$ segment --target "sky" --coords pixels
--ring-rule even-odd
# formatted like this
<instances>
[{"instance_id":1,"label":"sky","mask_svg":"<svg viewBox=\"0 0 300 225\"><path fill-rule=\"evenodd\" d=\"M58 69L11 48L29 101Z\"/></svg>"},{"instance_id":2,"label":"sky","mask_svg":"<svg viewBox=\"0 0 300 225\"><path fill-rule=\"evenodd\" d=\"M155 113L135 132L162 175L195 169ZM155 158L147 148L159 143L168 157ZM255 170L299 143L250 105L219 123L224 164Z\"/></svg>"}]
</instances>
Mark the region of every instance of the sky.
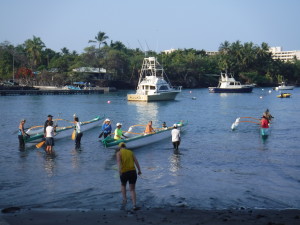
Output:
<instances>
[{"instance_id":1,"label":"sky","mask_svg":"<svg viewBox=\"0 0 300 225\"><path fill-rule=\"evenodd\" d=\"M150 50L158 52L170 49L185 49L193 48L198 50L217 51L221 43L225 41L234 42L238 40L242 43L249 42L259 45L265 41L270 47L280 46L285 50L300 50L300 0L154 0L150 1L140 0L30 0L0 0L0 43L7 41L14 45L23 44L27 39L31 39L35 36L40 38L45 43L46 47L58 52L65 47L71 51L84 52L84 48L92 45L88 40L93 40L99 31L104 32L109 38L108 42L113 41L120 41L129 48L139 48L145 51Z\"/></svg>"}]
</instances>

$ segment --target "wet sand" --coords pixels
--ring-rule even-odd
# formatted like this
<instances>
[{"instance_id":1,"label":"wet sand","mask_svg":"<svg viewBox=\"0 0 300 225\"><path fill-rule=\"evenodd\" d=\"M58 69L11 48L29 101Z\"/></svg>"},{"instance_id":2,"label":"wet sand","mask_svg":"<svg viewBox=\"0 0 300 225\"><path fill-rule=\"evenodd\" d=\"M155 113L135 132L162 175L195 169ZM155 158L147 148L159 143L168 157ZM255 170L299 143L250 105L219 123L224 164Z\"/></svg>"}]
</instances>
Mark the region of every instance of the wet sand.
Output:
<instances>
[{"instance_id":1,"label":"wet sand","mask_svg":"<svg viewBox=\"0 0 300 225\"><path fill-rule=\"evenodd\" d=\"M146 209L142 208L141 210L135 211L109 210L74 210L54 209L46 210L34 209L18 210L7 213L1 213L0 220L0 225L72 225L81 225L85 224L90 225L108 224L119 225L159 224L162 225L201 225L199 224L214 225L224 224L231 225L238 225L242 224L249 225L300 225L300 210L296 209L278 210L254 210L250 209L228 210L204 210L181 208L154 208Z\"/></svg>"}]
</instances>

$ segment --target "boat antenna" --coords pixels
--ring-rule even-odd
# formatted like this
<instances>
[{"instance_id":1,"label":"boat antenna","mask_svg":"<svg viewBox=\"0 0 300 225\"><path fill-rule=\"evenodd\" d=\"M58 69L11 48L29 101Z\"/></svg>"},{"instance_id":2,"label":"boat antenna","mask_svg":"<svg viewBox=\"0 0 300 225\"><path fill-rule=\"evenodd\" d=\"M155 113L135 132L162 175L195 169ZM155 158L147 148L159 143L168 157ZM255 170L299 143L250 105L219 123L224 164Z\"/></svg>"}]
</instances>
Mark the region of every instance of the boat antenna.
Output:
<instances>
[{"instance_id":1,"label":"boat antenna","mask_svg":"<svg viewBox=\"0 0 300 225\"><path fill-rule=\"evenodd\" d=\"M138 42L140 46L140 47L145 54L145 58L146 56L146 52L142 46L139 40L138 41Z\"/></svg>"},{"instance_id":2,"label":"boat antenna","mask_svg":"<svg viewBox=\"0 0 300 225\"><path fill-rule=\"evenodd\" d=\"M145 41L148 51L150 51L150 49L148 45L146 39Z\"/></svg>"}]
</instances>

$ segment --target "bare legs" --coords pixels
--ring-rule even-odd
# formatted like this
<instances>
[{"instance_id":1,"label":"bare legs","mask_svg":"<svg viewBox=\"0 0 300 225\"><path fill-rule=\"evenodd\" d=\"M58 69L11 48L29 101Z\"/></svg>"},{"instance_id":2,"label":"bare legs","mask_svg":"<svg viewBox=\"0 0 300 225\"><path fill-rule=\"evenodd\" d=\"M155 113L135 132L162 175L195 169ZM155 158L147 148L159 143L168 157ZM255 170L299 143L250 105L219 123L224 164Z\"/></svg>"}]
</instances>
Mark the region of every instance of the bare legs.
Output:
<instances>
[{"instance_id":1,"label":"bare legs","mask_svg":"<svg viewBox=\"0 0 300 225\"><path fill-rule=\"evenodd\" d=\"M132 202L134 209L136 206L136 199L135 184L129 184L130 192ZM122 185L121 184L121 189L123 201L123 204L126 204L127 202L126 190L126 186Z\"/></svg>"}]
</instances>

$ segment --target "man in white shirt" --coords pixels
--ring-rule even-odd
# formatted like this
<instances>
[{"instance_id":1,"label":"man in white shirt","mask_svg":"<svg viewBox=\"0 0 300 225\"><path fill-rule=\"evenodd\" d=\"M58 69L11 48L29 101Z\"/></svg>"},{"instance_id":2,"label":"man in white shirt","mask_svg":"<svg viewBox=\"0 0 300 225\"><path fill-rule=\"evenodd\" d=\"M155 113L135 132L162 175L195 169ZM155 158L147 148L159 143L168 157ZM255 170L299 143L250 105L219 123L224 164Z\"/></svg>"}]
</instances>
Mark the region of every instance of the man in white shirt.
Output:
<instances>
[{"instance_id":1,"label":"man in white shirt","mask_svg":"<svg viewBox=\"0 0 300 225\"><path fill-rule=\"evenodd\" d=\"M173 128L171 132L172 136L172 140L173 146L175 150L178 150L178 148L180 144L180 130L177 129L177 124L175 124L174 123Z\"/></svg>"}]
</instances>

